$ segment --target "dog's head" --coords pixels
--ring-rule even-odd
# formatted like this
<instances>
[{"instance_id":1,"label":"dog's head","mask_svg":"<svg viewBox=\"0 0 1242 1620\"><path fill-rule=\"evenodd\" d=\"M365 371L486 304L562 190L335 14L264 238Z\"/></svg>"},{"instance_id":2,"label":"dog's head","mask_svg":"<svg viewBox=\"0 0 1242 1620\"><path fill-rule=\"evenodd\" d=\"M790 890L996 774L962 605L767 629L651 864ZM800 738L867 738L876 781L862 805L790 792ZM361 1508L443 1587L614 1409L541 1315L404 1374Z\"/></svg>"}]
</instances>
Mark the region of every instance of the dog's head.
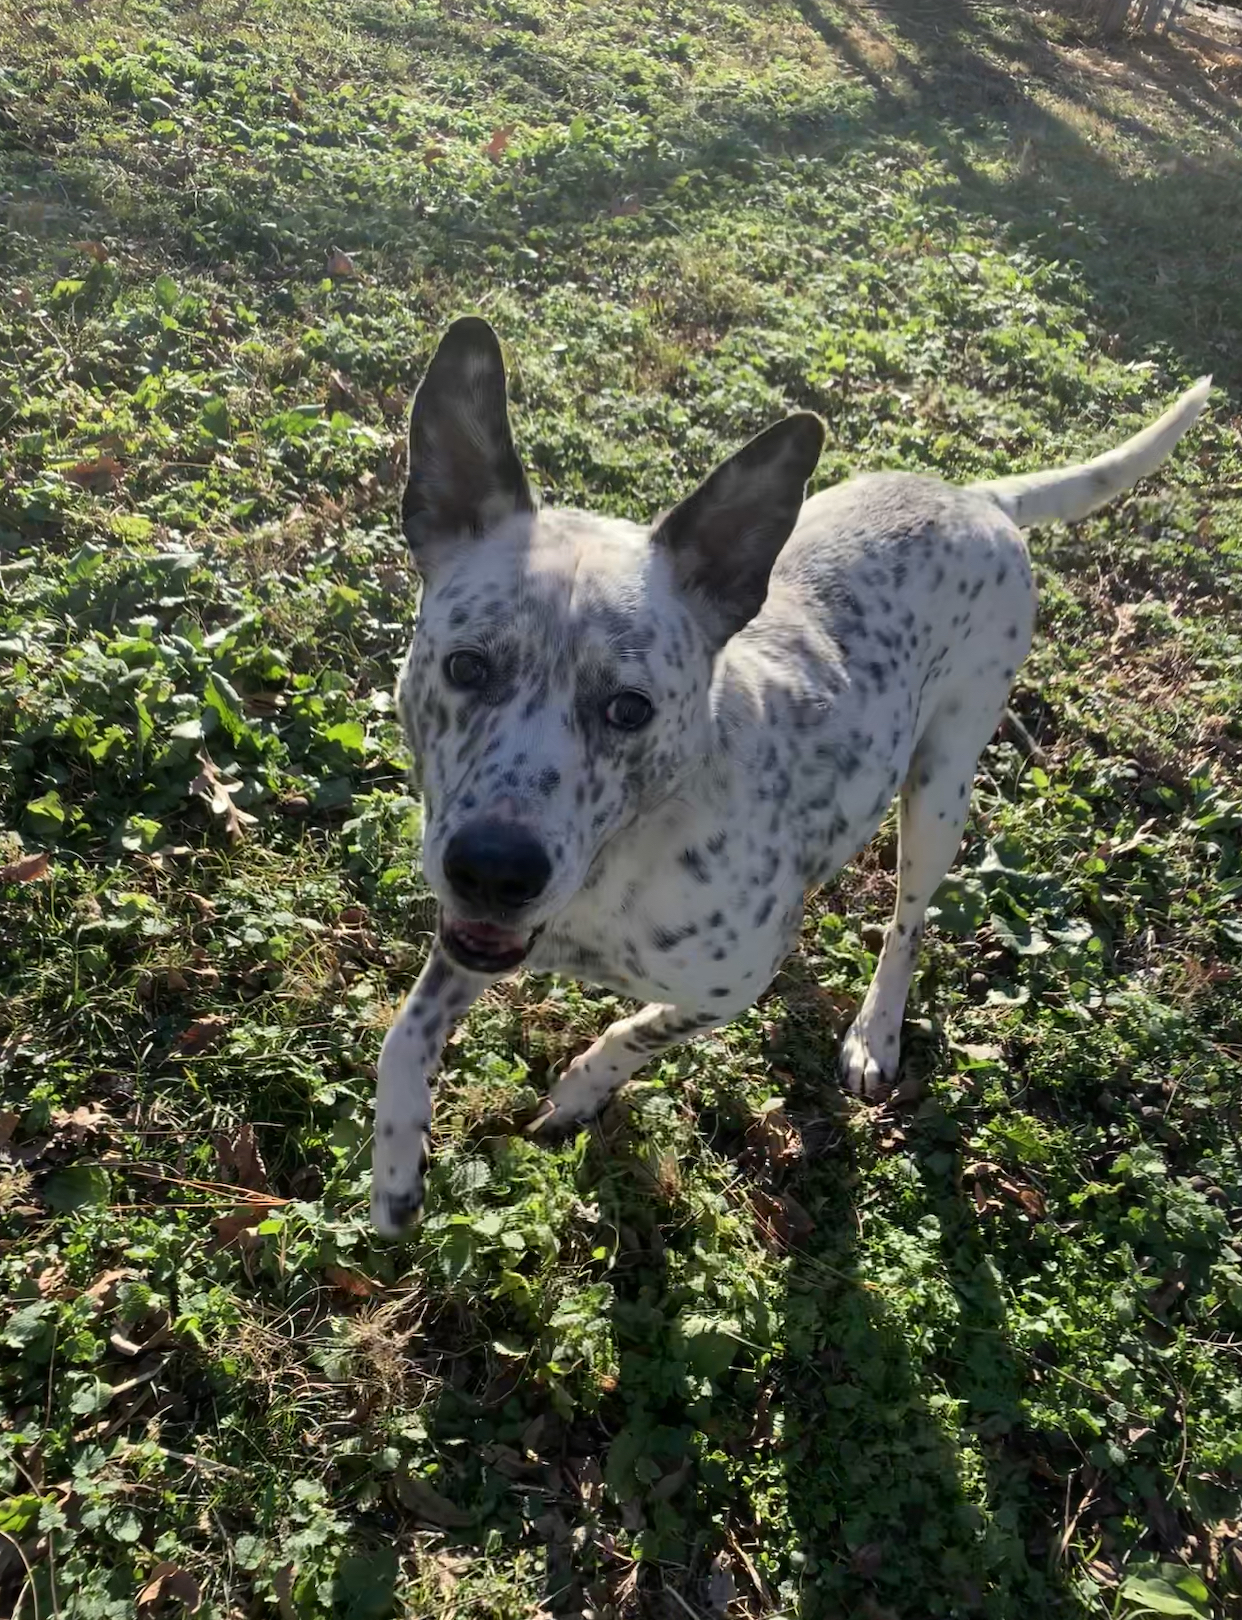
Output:
<instances>
[{"instance_id":1,"label":"dog's head","mask_svg":"<svg viewBox=\"0 0 1242 1620\"><path fill-rule=\"evenodd\" d=\"M459 964L477 972L504 973L521 962L536 934L581 889L602 846L623 826L670 795L709 745L711 669L720 647L756 613L765 598L771 566L795 521L824 438L822 424L810 413L792 416L748 443L651 529L567 510L539 510L513 443L500 345L486 322L468 317L450 326L418 390L411 413L409 478L402 507L403 528L424 583L417 627L399 689L401 716L421 768L424 797L424 870L442 905L442 943Z\"/></svg>"}]
</instances>

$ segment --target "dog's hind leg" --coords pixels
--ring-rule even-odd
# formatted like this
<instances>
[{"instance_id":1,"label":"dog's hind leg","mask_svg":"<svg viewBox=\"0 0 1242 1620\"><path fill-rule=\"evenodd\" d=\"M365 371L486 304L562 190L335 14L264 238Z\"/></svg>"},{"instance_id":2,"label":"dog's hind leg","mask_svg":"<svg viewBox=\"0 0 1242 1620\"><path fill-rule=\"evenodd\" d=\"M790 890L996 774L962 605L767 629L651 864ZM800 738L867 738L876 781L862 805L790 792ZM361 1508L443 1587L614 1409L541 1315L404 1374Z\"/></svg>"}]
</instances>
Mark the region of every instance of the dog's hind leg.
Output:
<instances>
[{"instance_id":1,"label":"dog's hind leg","mask_svg":"<svg viewBox=\"0 0 1242 1620\"><path fill-rule=\"evenodd\" d=\"M971 786L978 759L1003 711L1003 702L985 715L986 728L951 702L936 713L915 750L902 791L899 814L899 864L897 901L873 978L860 1011L841 1044L840 1067L843 1080L852 1091L871 1098L897 1077L901 1026L924 927L926 907L948 871L960 842L969 810Z\"/></svg>"},{"instance_id":2,"label":"dog's hind leg","mask_svg":"<svg viewBox=\"0 0 1242 1620\"><path fill-rule=\"evenodd\" d=\"M526 1129L551 1138L569 1132L575 1125L596 1115L611 1097L647 1061L669 1047L721 1026L741 1010L741 1005L724 1012L694 1012L667 1004L651 1003L632 1016L613 1023L595 1043L570 1064Z\"/></svg>"}]
</instances>

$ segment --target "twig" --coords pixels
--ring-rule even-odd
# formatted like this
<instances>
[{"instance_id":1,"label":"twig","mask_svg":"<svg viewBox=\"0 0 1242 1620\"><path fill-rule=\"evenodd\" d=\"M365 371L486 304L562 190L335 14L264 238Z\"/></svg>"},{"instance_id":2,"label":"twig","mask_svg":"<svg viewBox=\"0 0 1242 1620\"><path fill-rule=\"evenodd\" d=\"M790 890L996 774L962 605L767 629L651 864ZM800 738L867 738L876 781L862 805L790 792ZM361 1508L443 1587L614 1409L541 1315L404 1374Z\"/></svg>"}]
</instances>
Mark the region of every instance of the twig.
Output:
<instances>
[{"instance_id":1,"label":"twig","mask_svg":"<svg viewBox=\"0 0 1242 1620\"><path fill-rule=\"evenodd\" d=\"M1005 711L1002 727L1009 741L1033 763L1042 767L1047 764L1047 756L1034 740L1021 720L1011 707Z\"/></svg>"}]
</instances>

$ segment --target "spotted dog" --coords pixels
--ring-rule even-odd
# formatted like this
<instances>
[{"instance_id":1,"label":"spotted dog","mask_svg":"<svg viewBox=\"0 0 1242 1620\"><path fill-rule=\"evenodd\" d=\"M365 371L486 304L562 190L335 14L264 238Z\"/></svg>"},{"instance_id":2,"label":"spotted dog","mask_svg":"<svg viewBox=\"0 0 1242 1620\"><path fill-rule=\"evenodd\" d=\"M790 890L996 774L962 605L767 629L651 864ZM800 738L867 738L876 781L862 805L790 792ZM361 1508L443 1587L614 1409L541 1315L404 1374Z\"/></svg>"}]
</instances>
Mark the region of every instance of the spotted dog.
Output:
<instances>
[{"instance_id":1,"label":"spotted dog","mask_svg":"<svg viewBox=\"0 0 1242 1620\"><path fill-rule=\"evenodd\" d=\"M903 1013L928 904L960 845L977 758L993 734L1031 639L1036 600L1021 526L1083 516L1155 469L1202 410L1210 384L1205 378L1144 433L1084 466L958 488L921 475L863 475L803 501L824 437L818 417L796 413L751 440L651 527L572 510L539 509L513 444L500 346L486 322L467 317L449 328L413 401L403 528L424 585L415 636L398 683L399 712L422 775L425 876L441 902L437 937L423 971L386 1037L379 1058L372 1215L380 1232L395 1235L421 1210L433 1074L451 1029L485 988L521 966L583 978L645 1003L575 1059L552 1089L534 1127L554 1131L589 1118L654 1053L728 1022L757 998L797 939L806 892L827 880L868 841L900 788L897 904L870 988L840 1052L844 1082L870 1097L896 1076Z\"/></svg>"}]
</instances>

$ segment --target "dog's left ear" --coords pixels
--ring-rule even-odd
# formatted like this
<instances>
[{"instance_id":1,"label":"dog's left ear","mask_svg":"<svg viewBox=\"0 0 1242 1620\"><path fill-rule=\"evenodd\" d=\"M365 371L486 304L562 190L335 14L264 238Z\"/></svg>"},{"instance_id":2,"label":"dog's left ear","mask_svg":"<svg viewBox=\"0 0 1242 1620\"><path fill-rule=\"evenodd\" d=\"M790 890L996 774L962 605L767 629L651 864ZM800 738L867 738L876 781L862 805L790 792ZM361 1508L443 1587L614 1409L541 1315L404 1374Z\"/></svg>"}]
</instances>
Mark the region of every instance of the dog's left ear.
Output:
<instances>
[{"instance_id":1,"label":"dog's left ear","mask_svg":"<svg viewBox=\"0 0 1242 1620\"><path fill-rule=\"evenodd\" d=\"M791 416L756 436L709 475L697 490L658 521L651 539L669 551L678 583L690 598L702 625L717 647L753 618L766 598L771 567L795 524L824 441L824 425L816 415L803 412Z\"/></svg>"},{"instance_id":2,"label":"dog's left ear","mask_svg":"<svg viewBox=\"0 0 1242 1620\"><path fill-rule=\"evenodd\" d=\"M508 415L505 370L499 342L490 324L476 316L455 320L445 334L416 393L411 412L409 442L409 473L402 506L402 526L416 561L423 560L431 543L481 534L515 512L534 510L534 499L515 448Z\"/></svg>"}]
</instances>

